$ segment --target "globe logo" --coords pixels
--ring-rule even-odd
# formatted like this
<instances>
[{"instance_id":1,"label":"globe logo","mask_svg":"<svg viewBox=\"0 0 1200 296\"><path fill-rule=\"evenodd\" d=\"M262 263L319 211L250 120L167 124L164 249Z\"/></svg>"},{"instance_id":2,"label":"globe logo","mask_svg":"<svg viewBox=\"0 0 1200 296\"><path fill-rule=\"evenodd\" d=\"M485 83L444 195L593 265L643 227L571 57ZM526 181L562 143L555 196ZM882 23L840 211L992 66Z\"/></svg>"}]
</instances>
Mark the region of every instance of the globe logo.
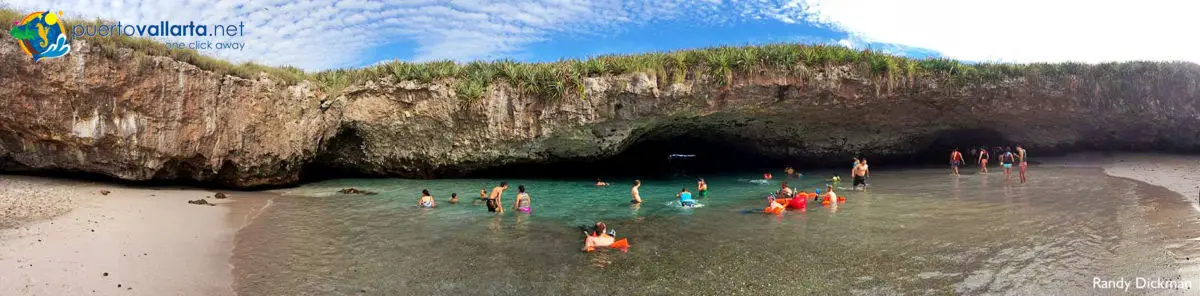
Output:
<instances>
[{"instance_id":1,"label":"globe logo","mask_svg":"<svg viewBox=\"0 0 1200 296\"><path fill-rule=\"evenodd\" d=\"M35 61L45 58L54 58L63 56L70 52L70 46L65 33L65 26L60 19L61 11L57 13L46 11L32 13L18 21L14 22L14 26L10 31L11 36L18 40L21 49Z\"/></svg>"}]
</instances>

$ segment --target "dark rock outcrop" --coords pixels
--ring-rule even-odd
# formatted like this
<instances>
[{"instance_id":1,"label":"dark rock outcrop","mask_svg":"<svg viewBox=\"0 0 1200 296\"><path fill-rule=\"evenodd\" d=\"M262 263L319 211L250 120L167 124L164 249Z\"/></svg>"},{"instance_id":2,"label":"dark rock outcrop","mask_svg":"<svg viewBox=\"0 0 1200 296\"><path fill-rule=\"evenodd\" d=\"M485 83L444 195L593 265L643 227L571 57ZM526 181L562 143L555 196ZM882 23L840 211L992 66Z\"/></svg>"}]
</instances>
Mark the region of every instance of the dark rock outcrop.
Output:
<instances>
[{"instance_id":1,"label":"dark rock outcrop","mask_svg":"<svg viewBox=\"0 0 1200 296\"><path fill-rule=\"evenodd\" d=\"M509 165L601 160L646 143L670 142L674 139L697 139L744 153L808 163L843 163L854 154L897 159L935 152L941 156L950 146L1021 143L1032 150L1103 149L1200 152L1200 66L1190 63L1124 63L1119 71L1089 65L1072 74L1027 74L1005 78L967 80L933 76L903 77L878 76L858 66L796 67L785 72L764 71L734 75L729 85L718 86L702 75L678 83L649 72L585 78L584 98L573 96L559 101L530 97L504 83L493 83L481 99L468 101L457 97L451 79L422 83L381 79L348 88L332 98L307 81L290 86L264 75L252 80L217 74L164 57L151 57L130 51L115 55L98 53L83 42L75 42L70 56L33 63L10 41L0 46L0 149L0 171L59 171L96 173L127 180L185 179L236 187L290 184L301 180L303 172L336 172L333 176L357 175L415 177L455 176Z\"/></svg>"},{"instance_id":2,"label":"dark rock outcrop","mask_svg":"<svg viewBox=\"0 0 1200 296\"><path fill-rule=\"evenodd\" d=\"M204 199L199 199L197 200L189 200L188 203L190 204L203 205L207 205L214 206L216 205L208 202Z\"/></svg>"}]
</instances>

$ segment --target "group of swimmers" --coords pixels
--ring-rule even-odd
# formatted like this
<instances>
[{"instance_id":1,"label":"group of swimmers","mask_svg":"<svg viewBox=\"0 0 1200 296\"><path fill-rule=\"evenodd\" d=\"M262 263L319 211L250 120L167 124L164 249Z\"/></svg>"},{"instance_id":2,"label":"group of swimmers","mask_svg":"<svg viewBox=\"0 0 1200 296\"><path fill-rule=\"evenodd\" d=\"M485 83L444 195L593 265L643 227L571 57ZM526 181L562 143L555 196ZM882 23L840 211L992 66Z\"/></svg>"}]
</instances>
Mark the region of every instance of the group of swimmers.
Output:
<instances>
[{"instance_id":1,"label":"group of swimmers","mask_svg":"<svg viewBox=\"0 0 1200 296\"><path fill-rule=\"evenodd\" d=\"M1011 180L1011 170L1014 163L1018 165L1019 178L1021 183L1026 183L1027 157L1027 150L1021 145L1016 145L1014 149L1010 147L993 147L1000 153L999 158L1001 165L1004 170L1004 176L1006 181ZM988 174L987 166L990 156L987 147L984 146L977 150L972 149L971 153L977 156L977 162L980 166L980 174ZM962 153L955 147L950 155L950 163L953 175L959 176L959 167L965 163Z\"/></svg>"},{"instance_id":2,"label":"group of swimmers","mask_svg":"<svg viewBox=\"0 0 1200 296\"><path fill-rule=\"evenodd\" d=\"M502 202L503 192L509 188L508 182L501 182L498 186L494 187L490 195L485 188L481 188L479 199L475 203L481 202L485 203L489 212L503 213L505 209ZM513 207L516 211L524 213L532 213L532 200L529 194L527 193L524 185L519 185L518 190ZM437 206L437 202L429 192L428 189L422 189L422 195L418 201L418 207L423 208L432 208ZM458 203L457 193L452 193L449 201L452 205Z\"/></svg>"}]
</instances>

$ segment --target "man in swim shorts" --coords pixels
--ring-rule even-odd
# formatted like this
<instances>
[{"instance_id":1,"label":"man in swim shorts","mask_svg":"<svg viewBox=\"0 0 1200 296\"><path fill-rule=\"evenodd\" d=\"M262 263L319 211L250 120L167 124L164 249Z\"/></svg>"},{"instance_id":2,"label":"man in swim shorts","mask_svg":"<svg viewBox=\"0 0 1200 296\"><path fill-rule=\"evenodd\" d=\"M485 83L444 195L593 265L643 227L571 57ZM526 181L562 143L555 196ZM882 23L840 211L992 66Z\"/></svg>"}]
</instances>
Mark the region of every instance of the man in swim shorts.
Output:
<instances>
[{"instance_id":1,"label":"man in swim shorts","mask_svg":"<svg viewBox=\"0 0 1200 296\"><path fill-rule=\"evenodd\" d=\"M494 187L488 200L487 206L489 212L503 213L504 211L501 200L503 192L508 188L507 182L501 182L498 187Z\"/></svg>"},{"instance_id":2,"label":"man in swim shorts","mask_svg":"<svg viewBox=\"0 0 1200 296\"><path fill-rule=\"evenodd\" d=\"M682 206L687 207L691 207L696 205L696 201L692 198L692 194L684 187L678 195L677 193L677 199L678 197Z\"/></svg>"},{"instance_id":3,"label":"man in swim shorts","mask_svg":"<svg viewBox=\"0 0 1200 296\"><path fill-rule=\"evenodd\" d=\"M852 189L857 190L861 184L864 191L866 188L866 183L867 167L864 160L858 163L852 171L853 178Z\"/></svg>"},{"instance_id":4,"label":"man in swim shorts","mask_svg":"<svg viewBox=\"0 0 1200 296\"><path fill-rule=\"evenodd\" d=\"M700 198L706 198L708 195L708 189L707 184L703 178L699 178L697 186L698 186L698 192L700 196Z\"/></svg>"},{"instance_id":5,"label":"man in swim shorts","mask_svg":"<svg viewBox=\"0 0 1200 296\"><path fill-rule=\"evenodd\" d=\"M962 155L957 148L954 148L950 155L950 163L952 170L954 176L959 176L959 167L963 164L963 159Z\"/></svg>"},{"instance_id":6,"label":"man in swim shorts","mask_svg":"<svg viewBox=\"0 0 1200 296\"><path fill-rule=\"evenodd\" d=\"M1026 178L1027 158L1026 151L1021 145L1017 145L1017 154L1019 166L1019 176L1021 184L1026 182Z\"/></svg>"}]
</instances>

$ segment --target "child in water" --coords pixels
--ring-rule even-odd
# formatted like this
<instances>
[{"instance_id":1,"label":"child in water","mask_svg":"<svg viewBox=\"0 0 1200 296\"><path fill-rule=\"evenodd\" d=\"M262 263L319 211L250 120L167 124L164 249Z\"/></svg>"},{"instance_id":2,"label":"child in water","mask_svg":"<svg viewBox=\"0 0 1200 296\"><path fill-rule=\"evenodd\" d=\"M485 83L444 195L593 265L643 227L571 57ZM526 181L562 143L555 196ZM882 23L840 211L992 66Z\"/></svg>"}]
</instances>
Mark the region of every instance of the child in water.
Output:
<instances>
[{"instance_id":1,"label":"child in water","mask_svg":"<svg viewBox=\"0 0 1200 296\"><path fill-rule=\"evenodd\" d=\"M768 198L768 205L763 211L769 213L781 213L786 207L778 202L775 195L768 195L767 200Z\"/></svg>"}]
</instances>

